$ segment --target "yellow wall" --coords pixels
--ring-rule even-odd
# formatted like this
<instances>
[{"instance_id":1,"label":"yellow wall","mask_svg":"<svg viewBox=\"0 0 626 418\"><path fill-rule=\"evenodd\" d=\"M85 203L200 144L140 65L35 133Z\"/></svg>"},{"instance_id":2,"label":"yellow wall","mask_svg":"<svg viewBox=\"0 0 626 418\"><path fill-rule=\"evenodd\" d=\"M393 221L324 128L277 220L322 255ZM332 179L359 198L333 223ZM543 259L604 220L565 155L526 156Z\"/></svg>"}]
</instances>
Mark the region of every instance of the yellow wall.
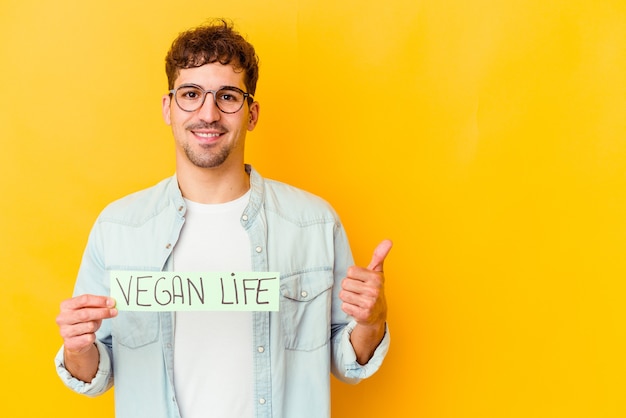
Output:
<instances>
[{"instance_id":1,"label":"yellow wall","mask_svg":"<svg viewBox=\"0 0 626 418\"><path fill-rule=\"evenodd\" d=\"M69 297L89 228L103 205L174 172L170 132L160 119L160 98L166 88L162 60L171 40L181 30L214 16L230 16L256 46L263 62L257 97L262 104L261 125L249 138L249 159L263 174L306 188L329 199L345 221L357 260L366 265L376 242L387 236L396 242L386 266L393 347L380 374L354 388L333 382L334 417L626 417L625 245L626 241L626 3L622 0L433 0L163 1L2 0L0 16L0 128L2 168L0 218L2 281L0 368L3 380L2 417L112 416L112 396L91 400L68 392L55 376L52 359L61 341L54 321L60 300Z\"/></svg>"}]
</instances>

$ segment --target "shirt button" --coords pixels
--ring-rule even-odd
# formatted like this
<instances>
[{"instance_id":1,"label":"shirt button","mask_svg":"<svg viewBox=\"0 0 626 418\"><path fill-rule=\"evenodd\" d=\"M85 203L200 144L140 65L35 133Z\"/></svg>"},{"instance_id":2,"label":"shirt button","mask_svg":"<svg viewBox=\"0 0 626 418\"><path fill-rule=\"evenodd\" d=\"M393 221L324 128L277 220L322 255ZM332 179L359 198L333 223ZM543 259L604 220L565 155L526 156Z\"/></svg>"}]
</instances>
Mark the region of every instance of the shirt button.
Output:
<instances>
[{"instance_id":1,"label":"shirt button","mask_svg":"<svg viewBox=\"0 0 626 418\"><path fill-rule=\"evenodd\" d=\"M308 296L308 292L304 291L301 292L301 297L304 298L306 298Z\"/></svg>"},{"instance_id":2,"label":"shirt button","mask_svg":"<svg viewBox=\"0 0 626 418\"><path fill-rule=\"evenodd\" d=\"M247 215L243 215L242 218L243 221L247 221L248 220L248 216Z\"/></svg>"},{"instance_id":3,"label":"shirt button","mask_svg":"<svg viewBox=\"0 0 626 418\"><path fill-rule=\"evenodd\" d=\"M185 206L180 206L178 209L179 212L183 211L184 207Z\"/></svg>"},{"instance_id":4,"label":"shirt button","mask_svg":"<svg viewBox=\"0 0 626 418\"><path fill-rule=\"evenodd\" d=\"M259 401L260 404L263 405L267 402L266 401L264 398L260 398Z\"/></svg>"},{"instance_id":5,"label":"shirt button","mask_svg":"<svg viewBox=\"0 0 626 418\"><path fill-rule=\"evenodd\" d=\"M256 250L257 253L261 253L262 252L262 248L261 246L257 246L255 250Z\"/></svg>"},{"instance_id":6,"label":"shirt button","mask_svg":"<svg viewBox=\"0 0 626 418\"><path fill-rule=\"evenodd\" d=\"M263 346L259 346L257 349L259 353L263 353L264 352L264 348Z\"/></svg>"},{"instance_id":7,"label":"shirt button","mask_svg":"<svg viewBox=\"0 0 626 418\"><path fill-rule=\"evenodd\" d=\"M170 249L172 247L171 243L169 243L166 245L166 249Z\"/></svg>"}]
</instances>

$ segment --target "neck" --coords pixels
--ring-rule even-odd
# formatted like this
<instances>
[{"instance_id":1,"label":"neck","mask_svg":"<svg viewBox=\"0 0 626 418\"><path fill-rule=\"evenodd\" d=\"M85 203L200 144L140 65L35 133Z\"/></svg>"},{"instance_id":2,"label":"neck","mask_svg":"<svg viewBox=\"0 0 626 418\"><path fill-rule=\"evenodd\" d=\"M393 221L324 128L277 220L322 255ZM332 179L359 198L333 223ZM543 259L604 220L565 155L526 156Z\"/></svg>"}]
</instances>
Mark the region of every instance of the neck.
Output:
<instances>
[{"instance_id":1,"label":"neck","mask_svg":"<svg viewBox=\"0 0 626 418\"><path fill-rule=\"evenodd\" d=\"M211 168L202 168L194 166L178 166L176 171L178 183L183 196L185 198L198 203L209 204L215 204L228 202L236 199L246 193L250 187L250 183L249 176L242 163L242 166L225 169L221 167Z\"/></svg>"}]
</instances>

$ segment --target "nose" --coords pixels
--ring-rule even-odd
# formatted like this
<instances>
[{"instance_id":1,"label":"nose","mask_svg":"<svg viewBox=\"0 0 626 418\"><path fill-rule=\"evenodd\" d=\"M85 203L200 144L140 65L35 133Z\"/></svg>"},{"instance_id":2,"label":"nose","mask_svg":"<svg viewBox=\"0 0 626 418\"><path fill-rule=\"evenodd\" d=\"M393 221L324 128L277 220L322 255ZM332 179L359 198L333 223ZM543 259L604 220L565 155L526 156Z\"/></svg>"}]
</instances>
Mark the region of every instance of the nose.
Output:
<instances>
[{"instance_id":1,"label":"nose","mask_svg":"<svg viewBox=\"0 0 626 418\"><path fill-rule=\"evenodd\" d=\"M217 106L215 100L214 93L210 92L206 92L204 103L203 102L202 106L197 110L199 118L207 122L213 122L219 120L221 117L221 112Z\"/></svg>"}]
</instances>

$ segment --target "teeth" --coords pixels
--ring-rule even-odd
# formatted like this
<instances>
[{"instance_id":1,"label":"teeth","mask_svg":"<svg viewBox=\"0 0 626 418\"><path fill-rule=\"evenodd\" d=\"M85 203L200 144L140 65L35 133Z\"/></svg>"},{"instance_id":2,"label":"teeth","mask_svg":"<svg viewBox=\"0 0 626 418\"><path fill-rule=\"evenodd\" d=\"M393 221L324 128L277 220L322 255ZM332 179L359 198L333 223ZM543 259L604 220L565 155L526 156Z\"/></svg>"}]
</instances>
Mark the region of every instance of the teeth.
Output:
<instances>
[{"instance_id":1,"label":"teeth","mask_svg":"<svg viewBox=\"0 0 626 418\"><path fill-rule=\"evenodd\" d=\"M221 134L215 133L206 133L196 132L195 134L198 136L205 138L212 138L217 137Z\"/></svg>"}]
</instances>

